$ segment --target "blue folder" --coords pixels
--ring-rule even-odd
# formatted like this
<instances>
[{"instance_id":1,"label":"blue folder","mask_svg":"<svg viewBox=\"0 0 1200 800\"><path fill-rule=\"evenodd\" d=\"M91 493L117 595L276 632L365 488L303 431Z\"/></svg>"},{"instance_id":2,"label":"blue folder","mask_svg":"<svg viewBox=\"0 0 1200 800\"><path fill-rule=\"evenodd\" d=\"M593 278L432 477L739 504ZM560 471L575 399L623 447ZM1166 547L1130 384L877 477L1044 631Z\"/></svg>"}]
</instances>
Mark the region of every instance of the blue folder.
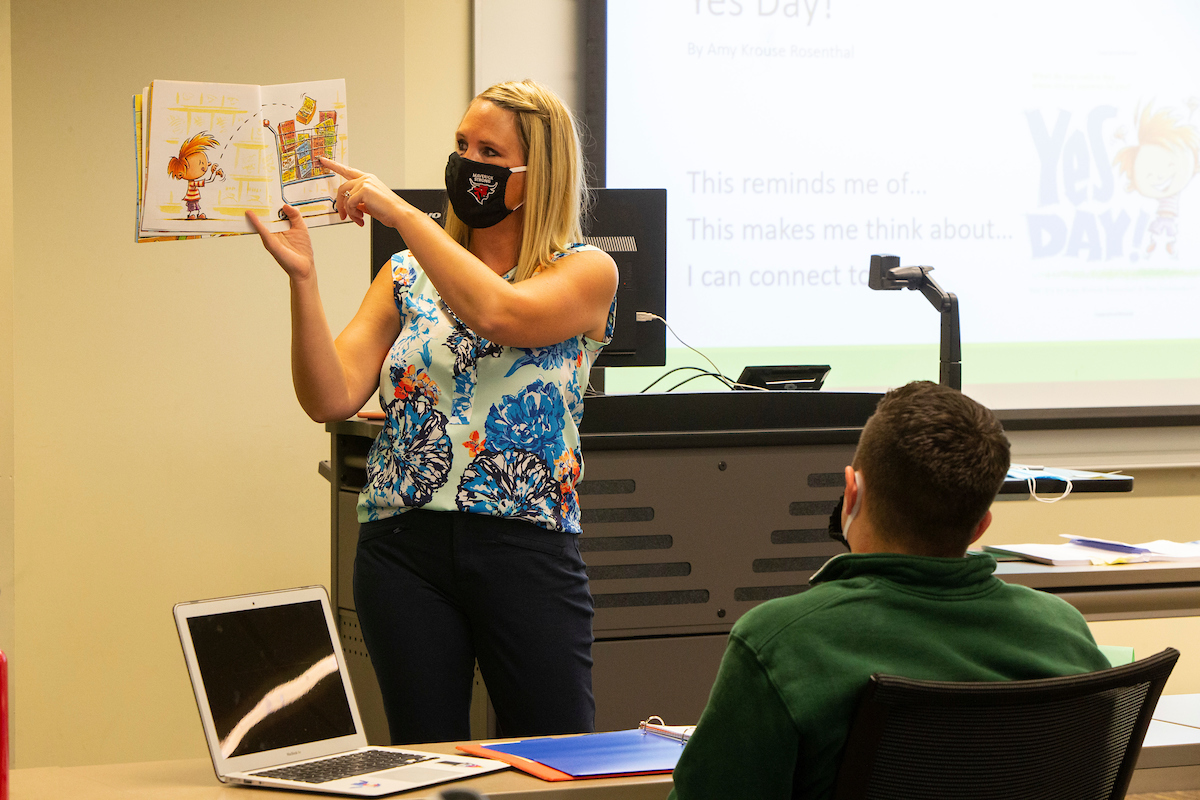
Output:
<instances>
[{"instance_id":1,"label":"blue folder","mask_svg":"<svg viewBox=\"0 0 1200 800\"><path fill-rule=\"evenodd\" d=\"M508 743L489 744L482 748L511 754L540 763L577 778L673 771L684 745L676 740L634 729L577 736L540 738Z\"/></svg>"}]
</instances>

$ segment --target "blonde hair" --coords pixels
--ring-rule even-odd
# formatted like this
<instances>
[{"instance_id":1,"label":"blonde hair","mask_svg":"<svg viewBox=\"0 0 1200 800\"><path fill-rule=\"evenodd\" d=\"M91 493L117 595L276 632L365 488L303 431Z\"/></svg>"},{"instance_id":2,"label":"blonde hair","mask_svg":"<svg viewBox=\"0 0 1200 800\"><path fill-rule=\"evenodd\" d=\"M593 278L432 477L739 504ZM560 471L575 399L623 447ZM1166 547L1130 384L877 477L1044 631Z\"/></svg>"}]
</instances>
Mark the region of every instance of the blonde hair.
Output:
<instances>
[{"instance_id":1,"label":"blonde hair","mask_svg":"<svg viewBox=\"0 0 1200 800\"><path fill-rule=\"evenodd\" d=\"M520 281L531 277L552 260L553 254L582 239L581 218L586 211L588 199L580 137L574 117L558 96L547 88L531 80L495 84L475 97L515 113L518 132L527 167L525 175L524 226L515 280ZM469 247L472 230L455 215L452 208L447 206L445 231L464 247Z\"/></svg>"},{"instance_id":2,"label":"blonde hair","mask_svg":"<svg viewBox=\"0 0 1200 800\"><path fill-rule=\"evenodd\" d=\"M1178 122L1170 110L1163 108L1154 113L1149 103L1142 110L1139 116L1138 133L1138 144L1122 148L1116 155L1113 161L1125 175L1129 182L1128 191L1135 191L1134 182L1135 178L1134 165L1141 146L1154 145L1170 150L1174 150L1186 147L1192 151L1197 172L1200 172L1200 137L1194 127L1188 124Z\"/></svg>"},{"instance_id":3,"label":"blonde hair","mask_svg":"<svg viewBox=\"0 0 1200 800\"><path fill-rule=\"evenodd\" d=\"M187 168L186 159L207 148L216 147L219 143L217 139L205 131L194 136L185 141L181 147L178 157L172 157L169 161L167 169L169 175L173 178L182 179Z\"/></svg>"}]
</instances>

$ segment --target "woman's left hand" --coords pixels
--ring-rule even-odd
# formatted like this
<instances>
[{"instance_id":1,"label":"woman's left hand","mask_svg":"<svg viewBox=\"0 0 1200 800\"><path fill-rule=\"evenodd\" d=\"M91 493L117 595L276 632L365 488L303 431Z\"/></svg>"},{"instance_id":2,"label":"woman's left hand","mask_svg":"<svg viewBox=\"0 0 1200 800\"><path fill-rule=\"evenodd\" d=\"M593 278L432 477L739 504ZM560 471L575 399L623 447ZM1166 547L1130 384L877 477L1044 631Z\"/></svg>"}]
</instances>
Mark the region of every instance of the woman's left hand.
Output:
<instances>
[{"instance_id":1,"label":"woman's left hand","mask_svg":"<svg viewBox=\"0 0 1200 800\"><path fill-rule=\"evenodd\" d=\"M336 201L336 208L341 219L350 219L361 227L365 224L364 214L369 214L390 227L396 227L396 218L402 202L389 187L372 174L363 172L321 156L320 161L323 166L344 178L345 182L338 187Z\"/></svg>"}]
</instances>

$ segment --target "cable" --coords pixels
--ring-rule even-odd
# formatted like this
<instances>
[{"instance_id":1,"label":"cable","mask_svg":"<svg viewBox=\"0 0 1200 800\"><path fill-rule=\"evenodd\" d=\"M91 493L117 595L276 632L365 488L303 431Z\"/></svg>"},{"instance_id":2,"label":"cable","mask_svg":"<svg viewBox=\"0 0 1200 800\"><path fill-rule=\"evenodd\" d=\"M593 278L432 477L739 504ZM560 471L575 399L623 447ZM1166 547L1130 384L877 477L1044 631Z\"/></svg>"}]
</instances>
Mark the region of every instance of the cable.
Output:
<instances>
[{"instance_id":1,"label":"cable","mask_svg":"<svg viewBox=\"0 0 1200 800\"><path fill-rule=\"evenodd\" d=\"M651 312L639 311L635 313L637 322L647 322L655 320L662 322L675 338L688 349L699 355L712 366L712 371L707 371L700 367L691 365L678 367L665 372L639 392L643 394L669 375L682 370L696 370L701 374L693 375L668 389L667 394L694 379L707 376L715 378L720 381L730 390L739 388L760 391L768 391L765 387L743 384L728 378L712 360L700 351L684 342L666 321L663 317Z\"/></svg>"},{"instance_id":2,"label":"cable","mask_svg":"<svg viewBox=\"0 0 1200 800\"><path fill-rule=\"evenodd\" d=\"M710 359L700 351L683 341L664 318L651 312L640 311L635 313L637 322L645 322L653 320L657 320L663 323L667 330L682 344L688 349L698 354L712 366L714 372L724 378L723 374L719 367Z\"/></svg>"},{"instance_id":3,"label":"cable","mask_svg":"<svg viewBox=\"0 0 1200 800\"><path fill-rule=\"evenodd\" d=\"M672 369L662 374L650 384L640 391L640 393L644 393L671 374L683 370L694 370L702 372L705 374L711 374L702 367L689 365L687 366L683 366Z\"/></svg>"},{"instance_id":4,"label":"cable","mask_svg":"<svg viewBox=\"0 0 1200 800\"><path fill-rule=\"evenodd\" d=\"M735 381L730 381L729 384L731 388L758 391L770 391L767 387L753 385L751 384L745 384Z\"/></svg>"},{"instance_id":5,"label":"cable","mask_svg":"<svg viewBox=\"0 0 1200 800\"><path fill-rule=\"evenodd\" d=\"M699 374L691 376L678 383L666 390L667 394L668 393L693 380L704 377L712 377L718 379L726 386L731 388L734 382L719 373L707 372L702 372Z\"/></svg>"}]
</instances>

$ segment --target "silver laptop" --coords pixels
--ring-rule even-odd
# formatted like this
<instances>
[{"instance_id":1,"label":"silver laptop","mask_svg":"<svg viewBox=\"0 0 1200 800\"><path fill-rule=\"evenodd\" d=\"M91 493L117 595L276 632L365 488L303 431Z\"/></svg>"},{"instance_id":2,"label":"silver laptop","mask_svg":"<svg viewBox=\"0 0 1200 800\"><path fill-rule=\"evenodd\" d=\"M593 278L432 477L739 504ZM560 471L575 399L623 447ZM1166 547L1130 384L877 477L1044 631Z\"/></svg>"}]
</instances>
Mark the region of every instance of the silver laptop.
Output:
<instances>
[{"instance_id":1,"label":"silver laptop","mask_svg":"<svg viewBox=\"0 0 1200 800\"><path fill-rule=\"evenodd\" d=\"M174 615L215 772L222 782L360 796L380 796L475 776L508 767L505 763L468 756L448 756L416 750L368 746L324 587L319 586L176 604Z\"/></svg>"}]
</instances>

